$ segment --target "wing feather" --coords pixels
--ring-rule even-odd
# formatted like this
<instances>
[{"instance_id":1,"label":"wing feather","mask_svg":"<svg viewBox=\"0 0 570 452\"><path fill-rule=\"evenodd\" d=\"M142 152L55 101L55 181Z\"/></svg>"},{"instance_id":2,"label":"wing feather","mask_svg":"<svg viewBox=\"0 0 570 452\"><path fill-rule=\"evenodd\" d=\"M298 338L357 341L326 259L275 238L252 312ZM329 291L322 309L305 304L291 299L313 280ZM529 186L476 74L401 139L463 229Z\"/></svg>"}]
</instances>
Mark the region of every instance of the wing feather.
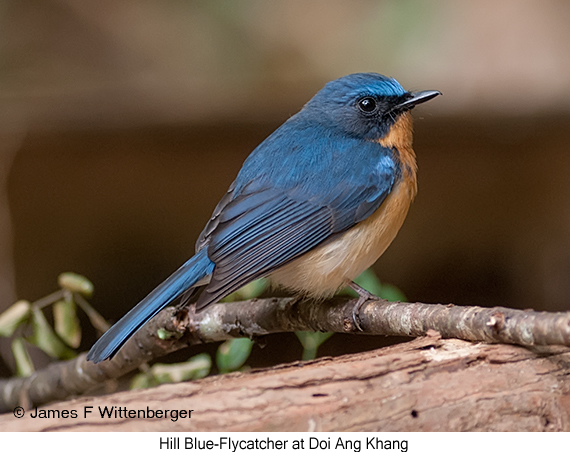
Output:
<instances>
[{"instance_id":1,"label":"wing feather","mask_svg":"<svg viewBox=\"0 0 570 452\"><path fill-rule=\"evenodd\" d=\"M397 173L394 161L390 157L391 151L373 143L368 144L374 148L363 151L362 147L354 149L363 159L368 158L369 162L361 161L356 165L349 159L341 172L336 164L334 173L319 172L313 173L301 166L302 170L307 172L299 183L299 174L286 178L281 167L270 174L261 174L258 168L249 168L247 160L238 178L216 208L212 217L200 237L197 247L201 249L207 246L208 257L215 265L210 281L198 299L197 310L201 310L251 281L267 275L281 266L318 246L335 234L346 230L363 220L378 208L392 189ZM240 177L249 180L245 185L239 186ZM259 175L250 178L249 172ZM270 158L269 162L276 163L276 159ZM254 158L252 165L260 163Z\"/></svg>"}]
</instances>

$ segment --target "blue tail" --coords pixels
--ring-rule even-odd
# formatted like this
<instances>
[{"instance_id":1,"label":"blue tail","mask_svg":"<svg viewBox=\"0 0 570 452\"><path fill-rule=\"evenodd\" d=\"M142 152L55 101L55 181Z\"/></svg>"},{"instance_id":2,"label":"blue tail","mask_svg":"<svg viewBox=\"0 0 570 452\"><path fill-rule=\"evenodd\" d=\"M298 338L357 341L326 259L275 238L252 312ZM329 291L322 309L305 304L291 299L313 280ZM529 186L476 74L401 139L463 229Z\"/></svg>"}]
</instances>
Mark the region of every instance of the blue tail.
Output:
<instances>
[{"instance_id":1,"label":"blue tail","mask_svg":"<svg viewBox=\"0 0 570 452\"><path fill-rule=\"evenodd\" d=\"M96 342L87 355L87 360L96 363L112 357L125 342L149 320L173 300L188 290L204 277L213 271L214 265L207 256L206 249L203 249L189 260L157 287L114 325Z\"/></svg>"}]
</instances>

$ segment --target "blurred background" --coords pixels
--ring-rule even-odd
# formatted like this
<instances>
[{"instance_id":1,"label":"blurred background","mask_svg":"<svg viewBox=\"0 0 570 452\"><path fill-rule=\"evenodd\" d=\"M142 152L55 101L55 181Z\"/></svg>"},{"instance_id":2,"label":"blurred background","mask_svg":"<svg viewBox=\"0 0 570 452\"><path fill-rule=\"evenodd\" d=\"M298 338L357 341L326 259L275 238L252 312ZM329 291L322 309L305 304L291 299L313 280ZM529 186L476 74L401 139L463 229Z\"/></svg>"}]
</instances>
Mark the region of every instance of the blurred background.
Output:
<instances>
[{"instance_id":1,"label":"blurred background","mask_svg":"<svg viewBox=\"0 0 570 452\"><path fill-rule=\"evenodd\" d=\"M95 283L94 304L106 318L116 320L192 254L195 240L249 152L329 80L354 72L372 71L395 77L407 90L438 89L445 95L416 109L415 149L419 160L419 194L396 241L374 267L381 280L397 285L410 300L449 304L500 305L541 310L570 309L570 26L570 2L559 0L484 0L478 1L426 0L253 0L149 1L1 0L0 5L0 312L19 298L36 299L56 289L57 274L67 270L84 274ZM253 353L254 366L299 358L301 347L293 336L286 336ZM335 336L322 346L322 355L374 348L382 339ZM82 348L87 349L96 337L85 332Z\"/></svg>"}]
</instances>

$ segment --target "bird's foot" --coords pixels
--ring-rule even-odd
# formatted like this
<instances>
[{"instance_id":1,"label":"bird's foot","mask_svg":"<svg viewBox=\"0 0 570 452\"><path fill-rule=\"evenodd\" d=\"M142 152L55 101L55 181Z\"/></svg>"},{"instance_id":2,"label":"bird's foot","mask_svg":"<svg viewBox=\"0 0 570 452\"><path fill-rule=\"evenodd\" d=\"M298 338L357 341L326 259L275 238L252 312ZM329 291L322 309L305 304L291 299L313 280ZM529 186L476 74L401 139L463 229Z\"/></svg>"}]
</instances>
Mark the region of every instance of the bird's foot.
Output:
<instances>
[{"instance_id":1,"label":"bird's foot","mask_svg":"<svg viewBox=\"0 0 570 452\"><path fill-rule=\"evenodd\" d=\"M352 280L349 284L349 287L355 291L359 297L356 303L353 308L352 313L353 322L357 330L364 331L361 324L360 315L360 311L363 306L366 302L373 301L383 301L383 299L371 293L354 282Z\"/></svg>"}]
</instances>

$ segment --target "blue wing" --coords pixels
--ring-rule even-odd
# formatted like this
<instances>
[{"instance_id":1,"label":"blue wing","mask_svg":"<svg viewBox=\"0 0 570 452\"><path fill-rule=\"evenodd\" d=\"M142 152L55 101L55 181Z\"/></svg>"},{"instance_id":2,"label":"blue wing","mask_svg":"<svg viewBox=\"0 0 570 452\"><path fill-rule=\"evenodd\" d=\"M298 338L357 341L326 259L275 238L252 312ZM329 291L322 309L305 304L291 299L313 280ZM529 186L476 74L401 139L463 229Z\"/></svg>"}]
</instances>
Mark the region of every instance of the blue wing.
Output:
<instances>
[{"instance_id":1,"label":"blue wing","mask_svg":"<svg viewBox=\"0 0 570 452\"><path fill-rule=\"evenodd\" d=\"M379 207L391 190L400 172L391 151L375 143L347 140L324 143L326 152L299 146L275 156L283 147L281 142L279 149L271 145L271 140L265 140L269 145L255 151L245 163L237 179L218 206L199 239L197 249L207 248L208 257L215 265L211 280L197 301L197 309L201 310L251 281L266 275L295 258L313 249L335 235L346 230L366 218ZM310 140L298 140L305 143ZM336 160L332 165L331 158Z\"/></svg>"}]
</instances>

